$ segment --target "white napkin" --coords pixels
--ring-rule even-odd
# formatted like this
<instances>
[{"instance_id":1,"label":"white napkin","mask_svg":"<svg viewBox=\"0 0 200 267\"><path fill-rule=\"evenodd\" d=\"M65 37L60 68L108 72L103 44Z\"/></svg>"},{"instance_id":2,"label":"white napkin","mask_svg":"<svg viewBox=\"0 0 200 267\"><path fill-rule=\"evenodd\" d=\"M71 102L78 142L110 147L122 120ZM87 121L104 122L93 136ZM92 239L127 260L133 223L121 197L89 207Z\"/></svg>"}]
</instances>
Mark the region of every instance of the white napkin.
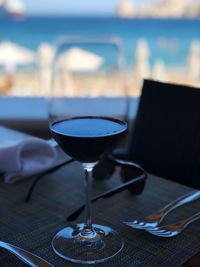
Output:
<instances>
[{"instance_id":1,"label":"white napkin","mask_svg":"<svg viewBox=\"0 0 200 267\"><path fill-rule=\"evenodd\" d=\"M56 153L55 149L48 144L47 141L16 131L4 127L0 127L0 172L3 173L5 183L13 183L17 181L38 173L47 169L51 166L54 161L56 157Z\"/></svg>"}]
</instances>

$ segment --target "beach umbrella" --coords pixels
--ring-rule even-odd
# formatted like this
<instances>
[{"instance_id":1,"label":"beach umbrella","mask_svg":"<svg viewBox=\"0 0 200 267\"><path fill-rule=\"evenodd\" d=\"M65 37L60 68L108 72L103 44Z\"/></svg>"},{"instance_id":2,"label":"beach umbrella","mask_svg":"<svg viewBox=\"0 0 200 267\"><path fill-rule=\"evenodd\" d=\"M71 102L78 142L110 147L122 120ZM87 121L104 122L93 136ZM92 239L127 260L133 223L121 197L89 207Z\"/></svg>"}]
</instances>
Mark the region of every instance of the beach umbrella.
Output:
<instances>
[{"instance_id":1,"label":"beach umbrella","mask_svg":"<svg viewBox=\"0 0 200 267\"><path fill-rule=\"evenodd\" d=\"M200 79L200 41L198 40L193 40L190 46L190 49L188 57L188 74L191 81L199 81Z\"/></svg>"},{"instance_id":2,"label":"beach umbrella","mask_svg":"<svg viewBox=\"0 0 200 267\"><path fill-rule=\"evenodd\" d=\"M50 94L51 76L52 67L52 63L55 52L55 48L50 44L46 43L42 43L38 48L37 55L38 75L38 78L40 90L40 95L46 95L46 96Z\"/></svg>"},{"instance_id":3,"label":"beach umbrella","mask_svg":"<svg viewBox=\"0 0 200 267\"><path fill-rule=\"evenodd\" d=\"M159 59L156 59L155 63L152 69L152 77L154 80L165 81L168 79L167 74L167 70L164 62L161 58L157 58Z\"/></svg>"},{"instance_id":4,"label":"beach umbrella","mask_svg":"<svg viewBox=\"0 0 200 267\"><path fill-rule=\"evenodd\" d=\"M104 60L101 56L97 55L94 53L83 49L78 47L73 47L68 50L63 54L61 56L62 67L63 67L73 72L78 71L76 72L82 71L89 72L97 70L102 64L103 64Z\"/></svg>"},{"instance_id":5,"label":"beach umbrella","mask_svg":"<svg viewBox=\"0 0 200 267\"><path fill-rule=\"evenodd\" d=\"M134 70L137 74L139 76L142 78L146 78L150 76L150 63L149 65L150 50L147 42L146 39L139 39L137 45L135 53L135 59Z\"/></svg>"},{"instance_id":6,"label":"beach umbrella","mask_svg":"<svg viewBox=\"0 0 200 267\"><path fill-rule=\"evenodd\" d=\"M7 42L1 42L0 45L0 65L5 65L3 66L11 65L15 65L13 66L20 65L26 65L31 63L34 62L35 58L35 53L32 51L26 48L14 43L5 41Z\"/></svg>"},{"instance_id":7,"label":"beach umbrella","mask_svg":"<svg viewBox=\"0 0 200 267\"><path fill-rule=\"evenodd\" d=\"M37 57L38 65L42 68L47 67L51 67L52 63L55 53L55 47L52 45L48 43L41 43L43 44L39 45L37 53Z\"/></svg>"}]
</instances>

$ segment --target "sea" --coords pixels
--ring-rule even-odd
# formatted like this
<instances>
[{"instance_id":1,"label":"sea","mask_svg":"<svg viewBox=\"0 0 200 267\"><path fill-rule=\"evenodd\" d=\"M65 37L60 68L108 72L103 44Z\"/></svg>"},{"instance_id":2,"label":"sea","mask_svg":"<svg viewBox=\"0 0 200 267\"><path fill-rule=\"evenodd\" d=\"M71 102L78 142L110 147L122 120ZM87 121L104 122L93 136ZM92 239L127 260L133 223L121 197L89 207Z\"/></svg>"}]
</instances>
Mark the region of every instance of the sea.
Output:
<instances>
[{"instance_id":1,"label":"sea","mask_svg":"<svg viewBox=\"0 0 200 267\"><path fill-rule=\"evenodd\" d=\"M161 58L168 67L181 67L186 66L191 44L193 40L200 40L200 20L184 19L126 19L105 17L101 18L95 17L96 18L66 17L29 17L19 21L8 19L0 19L0 41L6 40L14 42L36 51L41 43L45 42L52 43L60 36L67 35L96 35L106 36L115 35L122 39L122 41L124 48L126 61L128 68L132 66L134 61L137 44L140 39L145 39L148 44L150 52L150 64L153 65L157 59Z\"/></svg>"}]
</instances>

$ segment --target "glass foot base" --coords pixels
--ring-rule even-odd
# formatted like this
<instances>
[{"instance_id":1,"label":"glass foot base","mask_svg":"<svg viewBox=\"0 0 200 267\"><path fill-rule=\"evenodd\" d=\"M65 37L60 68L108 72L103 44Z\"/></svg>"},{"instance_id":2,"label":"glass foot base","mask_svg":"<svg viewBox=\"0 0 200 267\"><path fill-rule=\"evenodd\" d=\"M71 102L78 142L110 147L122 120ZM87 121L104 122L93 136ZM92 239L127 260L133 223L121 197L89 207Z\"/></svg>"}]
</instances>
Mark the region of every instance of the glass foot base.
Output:
<instances>
[{"instance_id":1,"label":"glass foot base","mask_svg":"<svg viewBox=\"0 0 200 267\"><path fill-rule=\"evenodd\" d=\"M118 233L109 227L95 224L93 226L94 231L92 235L85 235L84 224L79 224L77 225L70 226L62 230L56 234L52 241L52 247L56 254L65 259L75 263L89 264L93 264L103 262L115 256L123 249L124 243Z\"/></svg>"}]
</instances>

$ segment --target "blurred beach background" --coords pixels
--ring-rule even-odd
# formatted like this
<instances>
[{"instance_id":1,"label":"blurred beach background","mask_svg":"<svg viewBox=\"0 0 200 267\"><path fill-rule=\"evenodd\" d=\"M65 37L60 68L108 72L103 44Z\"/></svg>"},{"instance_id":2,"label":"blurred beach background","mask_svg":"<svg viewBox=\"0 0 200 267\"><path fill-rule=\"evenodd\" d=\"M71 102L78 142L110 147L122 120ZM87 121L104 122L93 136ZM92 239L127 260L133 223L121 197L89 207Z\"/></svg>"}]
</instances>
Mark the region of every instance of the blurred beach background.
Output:
<instances>
[{"instance_id":1,"label":"blurred beach background","mask_svg":"<svg viewBox=\"0 0 200 267\"><path fill-rule=\"evenodd\" d=\"M118 36L122 39L126 62L125 69L129 96L139 96L143 79L150 78L157 80L190 85L200 87L200 7L198 14L197 5L194 13L188 8L198 3L190 0L179 2L181 8L175 13L171 14L169 9L173 10L173 5L177 5L176 1L150 0L124 1L112 0L107 2L99 3L89 0L83 1L79 0L73 2L60 0L51 2L46 0L36 1L30 0L18 1L0 0L0 96L47 96L49 92L52 59L55 51L54 42L57 37L64 35L85 35ZM159 5L168 2L161 16L159 12ZM96 92L97 97L102 92Z\"/></svg>"}]
</instances>

